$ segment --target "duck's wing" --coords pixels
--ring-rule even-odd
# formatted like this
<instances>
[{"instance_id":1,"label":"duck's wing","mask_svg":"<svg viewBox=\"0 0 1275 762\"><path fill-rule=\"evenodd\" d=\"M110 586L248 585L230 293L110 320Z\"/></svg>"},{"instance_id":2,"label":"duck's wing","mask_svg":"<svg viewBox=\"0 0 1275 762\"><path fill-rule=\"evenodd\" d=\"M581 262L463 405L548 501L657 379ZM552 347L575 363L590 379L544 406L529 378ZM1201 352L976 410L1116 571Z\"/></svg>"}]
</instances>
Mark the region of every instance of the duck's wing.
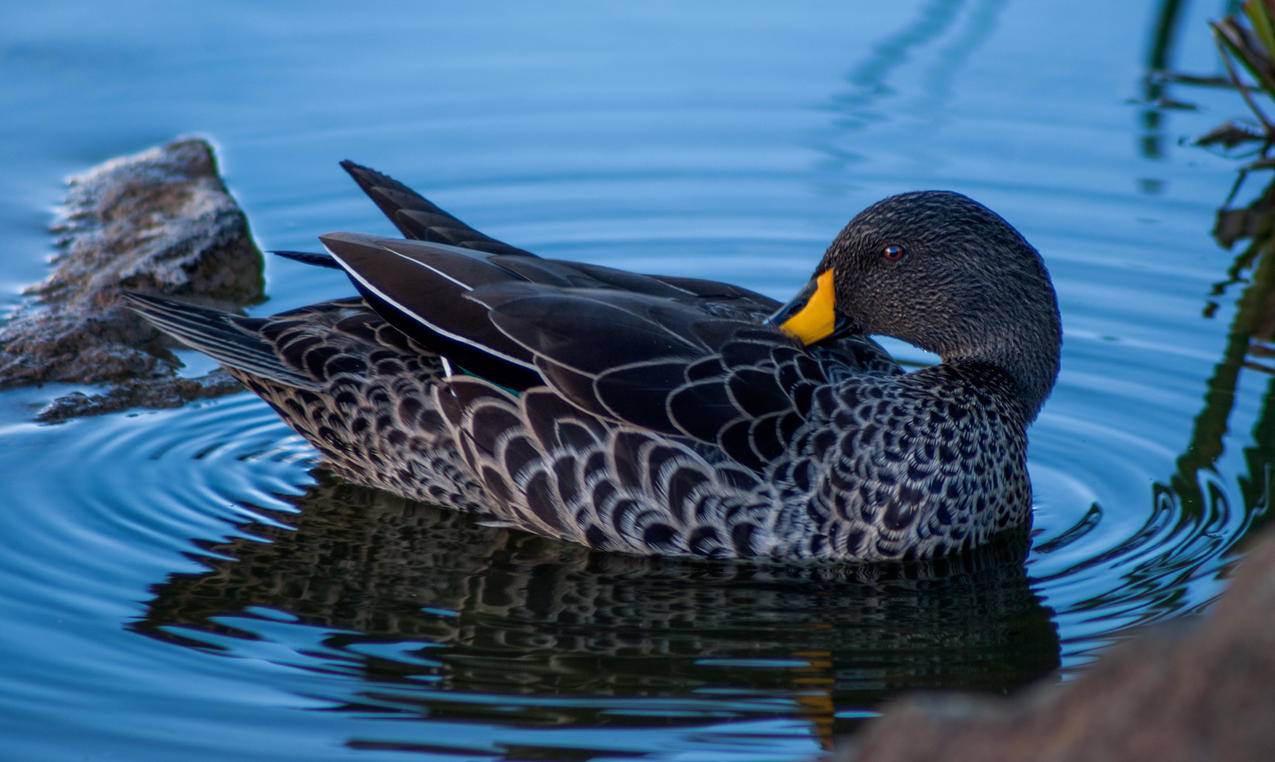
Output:
<instances>
[{"instance_id":1,"label":"duck's wing","mask_svg":"<svg viewBox=\"0 0 1275 762\"><path fill-rule=\"evenodd\" d=\"M485 235L434 204L415 191L386 174L344 159L340 164L397 228L409 239L443 244L495 254L536 257L529 252Z\"/></svg>"},{"instance_id":2,"label":"duck's wing","mask_svg":"<svg viewBox=\"0 0 1275 762\"><path fill-rule=\"evenodd\" d=\"M320 237L327 251L347 272L356 287L374 309L398 329L466 371L518 391L543 382L532 352L508 336L491 321L489 306L471 297L476 289L515 284L565 292L589 290L604 294L600 300L644 297L684 312L687 318L707 319L717 317L757 323L777 306L775 301L736 286L697 279L648 276L608 267L518 255L494 254L437 243L383 238L354 233L334 233Z\"/></svg>"},{"instance_id":3,"label":"duck's wing","mask_svg":"<svg viewBox=\"0 0 1275 762\"><path fill-rule=\"evenodd\" d=\"M340 164L368 196L407 239L442 244L489 254L539 259L532 253L505 243L484 234L439 207L406 185L383 173L348 160L343 160ZM288 250L275 250L269 253L305 264L341 270L341 265L328 254Z\"/></svg>"},{"instance_id":4,"label":"duck's wing","mask_svg":"<svg viewBox=\"0 0 1275 762\"><path fill-rule=\"evenodd\" d=\"M425 242L393 240L343 233L321 237L326 247L345 268L370 305L396 328L470 373L516 391L547 384L576 407L598 417L717 446L741 463L757 466L777 457L817 403L816 394L839 371L857 362L850 350L833 347L812 353L761 322L778 303L746 289L704 280L653 277L598 266L483 253ZM866 338L847 346L869 357L881 350Z\"/></svg>"},{"instance_id":5,"label":"duck's wing","mask_svg":"<svg viewBox=\"0 0 1275 762\"><path fill-rule=\"evenodd\" d=\"M738 315L745 311L762 315L771 313L778 305L775 301L755 292L725 283L695 278L639 274L605 266L540 258L535 254L485 235L441 208L398 180L371 168L344 159L340 164L407 239L429 243L440 244L490 255L482 258L525 281L564 286L611 288L626 291L675 298L691 297L723 301L729 305L725 311ZM280 251L281 256L316 265L335 266L339 264L324 255L304 252Z\"/></svg>"},{"instance_id":6,"label":"duck's wing","mask_svg":"<svg viewBox=\"0 0 1275 762\"><path fill-rule=\"evenodd\" d=\"M779 456L817 405L830 406L831 400L818 400L819 389L828 390L828 364L799 347L781 333L745 319L714 316L699 305L640 294L622 294L590 289L566 289L520 284L479 288L470 296L490 308L490 320L501 332L533 354L533 363L546 383L577 407L601 418L623 422L643 429L715 445L739 463L756 469Z\"/></svg>"},{"instance_id":7,"label":"duck's wing","mask_svg":"<svg viewBox=\"0 0 1275 762\"><path fill-rule=\"evenodd\" d=\"M494 255L442 244L419 241L381 238L354 233L338 233L321 236L321 241L333 258L343 267L368 304L388 322L432 352L442 355L465 371L515 390L541 383L530 353L498 331L488 319L486 307L464 298L467 293L483 285L524 279L492 262Z\"/></svg>"}]
</instances>

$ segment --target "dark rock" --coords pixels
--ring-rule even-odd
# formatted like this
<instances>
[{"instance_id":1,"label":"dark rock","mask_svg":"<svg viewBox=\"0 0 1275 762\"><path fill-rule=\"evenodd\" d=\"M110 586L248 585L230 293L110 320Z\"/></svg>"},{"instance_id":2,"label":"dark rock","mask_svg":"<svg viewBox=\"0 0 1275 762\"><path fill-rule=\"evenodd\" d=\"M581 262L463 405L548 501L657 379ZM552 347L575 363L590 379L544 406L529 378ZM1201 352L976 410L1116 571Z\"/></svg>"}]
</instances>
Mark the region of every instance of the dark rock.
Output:
<instances>
[{"instance_id":1,"label":"dark rock","mask_svg":"<svg viewBox=\"0 0 1275 762\"><path fill-rule=\"evenodd\" d=\"M92 399L82 394L57 402L43 417L60 420L72 410L95 413L184 397L199 388L198 396L208 396L215 389L231 390L221 374L195 384L175 377L179 364L167 350L168 340L120 303L121 288L167 294L224 307L254 302L263 298L262 257L251 238L246 217L223 185L210 145L201 139L184 139L134 155L114 159L71 179L62 217L54 226L60 250L49 279L27 291L32 298L0 331L0 388L49 382L124 384Z\"/></svg>"},{"instance_id":2,"label":"dark rock","mask_svg":"<svg viewBox=\"0 0 1275 762\"><path fill-rule=\"evenodd\" d=\"M1153 626L1109 651L1072 683L1041 686L1010 700L963 696L912 697L887 705L881 718L869 724L861 735L833 758L842 762L859 760L875 762L993 760L1154 760L1158 762L1218 760L1275 760L1275 626L1275 536L1268 531L1240 564L1230 588L1203 618Z\"/></svg>"},{"instance_id":3,"label":"dark rock","mask_svg":"<svg viewBox=\"0 0 1275 762\"><path fill-rule=\"evenodd\" d=\"M88 395L78 391L60 397L38 412L37 420L46 423L55 423L82 416L95 415L136 407L159 408L179 407L194 400L210 398L243 391L243 385L223 370L219 369L197 378L174 378L137 380L122 383L101 394Z\"/></svg>"}]
</instances>

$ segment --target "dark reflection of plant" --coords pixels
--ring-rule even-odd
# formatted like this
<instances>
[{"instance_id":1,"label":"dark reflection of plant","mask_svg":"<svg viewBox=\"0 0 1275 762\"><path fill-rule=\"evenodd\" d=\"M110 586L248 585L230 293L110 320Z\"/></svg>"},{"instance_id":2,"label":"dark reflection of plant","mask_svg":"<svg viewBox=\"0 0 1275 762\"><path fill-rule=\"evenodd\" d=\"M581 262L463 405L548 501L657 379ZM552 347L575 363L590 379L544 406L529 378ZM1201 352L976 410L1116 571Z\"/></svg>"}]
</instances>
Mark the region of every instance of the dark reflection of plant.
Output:
<instances>
[{"instance_id":1,"label":"dark reflection of plant","mask_svg":"<svg viewBox=\"0 0 1275 762\"><path fill-rule=\"evenodd\" d=\"M1139 531L1105 555L1135 553L1140 547L1153 546L1163 549L1136 566L1128 575L1128 584L1089 603L1110 605L1119 599L1145 596L1151 603L1139 620L1156 619L1159 610L1177 611L1187 604L1184 582L1197 572L1201 559L1215 558L1230 549L1234 542L1268 520L1271 497L1272 466L1275 462L1275 375L1271 350L1275 327L1275 182L1251 206L1241 209L1220 209L1214 233L1219 243L1229 248L1241 240L1249 241L1229 267L1227 280L1214 285L1213 298L1221 297L1230 286L1244 282L1223 352L1206 385L1203 406L1195 418L1190 439L1166 482L1155 484L1153 513ZM1223 454L1241 378L1245 370L1271 374L1252 433L1253 445L1244 450L1246 470L1239 478L1243 506L1232 506L1216 469ZM1205 309L1205 317L1213 317L1218 306L1215 300ZM1237 517L1238 529L1226 529Z\"/></svg>"},{"instance_id":2,"label":"dark reflection of plant","mask_svg":"<svg viewBox=\"0 0 1275 762\"><path fill-rule=\"evenodd\" d=\"M1139 621L1157 618L1163 611L1180 611L1187 603L1184 582L1199 570L1201 560L1216 558L1269 517L1272 466L1275 462L1275 377L1267 380L1261 411L1252 430L1253 445L1244 451L1246 472L1238 478L1244 505L1232 506L1216 469L1224 453L1240 380L1245 369L1275 376L1271 348L1275 325L1275 182L1247 209L1220 209L1214 233L1219 243L1229 248L1242 239L1249 242L1229 266L1227 279L1214 286L1213 298L1221 297L1230 286L1244 283L1223 351L1205 387L1203 407L1195 417L1190 440L1176 462L1174 472L1166 481L1153 485L1153 511L1139 531L1099 558L1085 560L1084 566L1100 563L1108 556L1137 553L1143 546L1161 549L1129 571L1127 585L1090 601L1090 605L1109 605L1143 596L1149 603ZM1212 318L1219 304L1212 300L1204 315ZM1238 529L1226 529L1237 517Z\"/></svg>"},{"instance_id":3,"label":"dark reflection of plant","mask_svg":"<svg viewBox=\"0 0 1275 762\"><path fill-rule=\"evenodd\" d=\"M288 612L304 625L334 630L324 638L324 650L299 660L306 668L352 675L351 712L510 719L511 701L518 724L624 725L654 721L615 712L610 700L663 699L692 711L682 723L704 722L709 707L718 716L794 716L806 718L819 738L829 739L838 709L871 707L903 689L958 688L1005 692L1050 672L1059 664L1059 644L1052 619L1027 584L1020 546L1004 546L959 561L907 567L786 566L751 563L712 563L594 553L575 546L477 525L472 518L341 483L322 483L296 502L301 513L278 517L296 529L254 524L242 528L254 537L208 546L204 573L175 574L154 589L144 617L130 626L141 634L211 652L234 652L236 640L283 637L276 623L255 633L263 609ZM397 658L369 656L364 644L428 644ZM591 697L588 707L555 702L554 697ZM837 720L836 732L846 732L855 720ZM501 696L501 701L475 702L470 696ZM542 698L519 705L516 696Z\"/></svg>"},{"instance_id":4,"label":"dark reflection of plant","mask_svg":"<svg viewBox=\"0 0 1275 762\"><path fill-rule=\"evenodd\" d=\"M1144 132L1141 146L1143 155L1153 159L1163 157L1163 106L1170 102L1167 95L1167 82L1163 74L1170 70L1178 32L1181 27L1181 15L1184 10L1182 0L1165 0L1160 3L1158 11L1154 17L1153 32L1146 62L1148 72L1143 81L1143 100L1148 106L1141 113Z\"/></svg>"},{"instance_id":5,"label":"dark reflection of plant","mask_svg":"<svg viewBox=\"0 0 1275 762\"><path fill-rule=\"evenodd\" d=\"M1090 603L1107 604L1118 598L1148 594L1150 587L1160 587L1152 608L1179 609L1186 589L1177 583L1163 589L1163 581L1185 579L1197 571L1201 559L1216 557L1269 513L1271 464L1275 462L1275 380L1270 380L1253 433L1254 445L1245 451L1246 473L1239 479L1244 506L1232 507L1216 470L1224 449L1242 372L1247 369L1271 373L1270 345L1275 322L1275 183L1248 207L1219 209L1214 235L1220 245L1231 248L1241 241L1248 242L1229 265L1225 279L1215 285L1203 316L1211 319L1217 312L1221 297L1233 286L1244 284L1223 352L1205 387L1203 407L1195 417L1190 442L1177 460L1173 475L1153 487L1154 504L1151 516L1139 531L1105 555L1135 553L1140 547L1154 545L1164 550L1141 563L1129 573L1129 584ZM1167 82L1236 88L1263 126L1256 130L1229 122L1197 140L1198 144L1232 147L1260 142L1255 162L1253 153L1238 155L1250 162L1241 169L1226 203L1231 204L1250 174L1265 167L1264 151L1268 147L1265 114L1255 102L1264 86L1268 94L1275 92L1275 71L1269 53L1275 46L1275 25L1271 24L1275 0L1252 0L1241 7L1243 17L1230 16L1212 24L1228 76L1221 79L1188 75L1172 71L1172 60L1186 4L1178 0L1163 0L1154 17L1152 43L1148 53L1144 99L1154 107L1144 113L1143 154L1158 157L1163 143L1161 113L1165 103L1177 103L1167 96ZM1241 81L1236 65L1245 68L1260 84L1256 88ZM1239 518L1239 531L1223 531L1231 517ZM1158 616L1150 608L1142 619Z\"/></svg>"},{"instance_id":6,"label":"dark reflection of plant","mask_svg":"<svg viewBox=\"0 0 1275 762\"><path fill-rule=\"evenodd\" d=\"M1243 369L1273 374L1262 400L1262 408L1253 431L1254 445L1244 453L1249 475L1240 484L1253 522L1263 521L1269 508L1271 464L1275 462L1275 368L1272 344L1275 339L1275 181L1271 182L1253 203L1242 209L1220 209L1213 234L1220 244L1230 249L1239 241L1247 241L1228 268L1226 279L1214 285L1212 299L1204 310L1206 318L1215 315L1218 299L1233 285L1246 284L1236 302L1236 312L1229 329L1225 349L1208 382L1204 407L1196 417L1190 445L1178 460L1172 484L1186 508L1199 517L1206 502L1198 475L1214 467L1224 448L1224 438Z\"/></svg>"},{"instance_id":7,"label":"dark reflection of plant","mask_svg":"<svg viewBox=\"0 0 1275 762\"><path fill-rule=\"evenodd\" d=\"M1223 453L1231 413L1244 369L1271 374L1275 367L1272 343L1275 339L1275 180L1248 207L1228 208L1252 172L1272 166L1264 154L1275 139L1275 127L1256 99L1275 97L1275 0L1248 0L1240 5L1238 12L1210 24L1230 81L1262 127L1249 136L1261 142L1261 157L1241 168L1225 206L1217 214L1213 237L1228 250L1243 241L1247 242L1230 263L1224 279L1214 285L1203 316L1213 318L1226 291L1243 283L1221 359L1215 366L1206 388L1203 408L1196 417L1190 444L1178 460L1169 485L1180 502L1185 519L1207 523L1210 504L1225 500L1223 495L1211 496L1204 483ZM1270 506L1272 465L1275 459L1275 380L1268 380L1253 433L1254 445L1244 452L1248 475L1239 479L1247 513L1245 522L1264 522ZM1244 142L1244 131L1228 136L1225 125L1199 141L1233 144ZM1236 69L1243 68L1257 84L1246 84ZM1165 2L1166 11L1177 7L1177 2Z\"/></svg>"}]
</instances>

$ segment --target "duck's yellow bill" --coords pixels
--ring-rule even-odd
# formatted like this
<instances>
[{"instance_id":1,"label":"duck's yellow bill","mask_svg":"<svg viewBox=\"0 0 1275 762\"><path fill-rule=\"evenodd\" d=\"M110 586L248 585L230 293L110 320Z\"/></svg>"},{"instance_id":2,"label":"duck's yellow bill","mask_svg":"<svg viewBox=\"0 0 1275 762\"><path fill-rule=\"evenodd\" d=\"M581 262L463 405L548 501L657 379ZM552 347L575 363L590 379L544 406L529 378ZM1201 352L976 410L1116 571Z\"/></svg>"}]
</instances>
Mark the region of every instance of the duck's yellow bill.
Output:
<instances>
[{"instance_id":1,"label":"duck's yellow bill","mask_svg":"<svg viewBox=\"0 0 1275 762\"><path fill-rule=\"evenodd\" d=\"M810 345L833 334L837 324L833 280L833 270L829 268L815 278L791 301L769 318L769 322L805 345Z\"/></svg>"}]
</instances>

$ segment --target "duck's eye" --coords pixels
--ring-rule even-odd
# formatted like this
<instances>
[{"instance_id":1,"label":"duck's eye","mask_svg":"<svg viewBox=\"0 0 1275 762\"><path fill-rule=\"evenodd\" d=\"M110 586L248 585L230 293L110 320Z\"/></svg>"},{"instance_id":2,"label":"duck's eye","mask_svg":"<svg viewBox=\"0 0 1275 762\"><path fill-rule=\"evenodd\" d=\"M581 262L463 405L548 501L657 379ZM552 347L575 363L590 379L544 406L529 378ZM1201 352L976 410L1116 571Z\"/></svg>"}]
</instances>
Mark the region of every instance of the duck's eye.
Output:
<instances>
[{"instance_id":1,"label":"duck's eye","mask_svg":"<svg viewBox=\"0 0 1275 762\"><path fill-rule=\"evenodd\" d=\"M889 244L884 247L882 251L882 256L889 261L900 261L905 255L905 249L901 246L897 244Z\"/></svg>"}]
</instances>

